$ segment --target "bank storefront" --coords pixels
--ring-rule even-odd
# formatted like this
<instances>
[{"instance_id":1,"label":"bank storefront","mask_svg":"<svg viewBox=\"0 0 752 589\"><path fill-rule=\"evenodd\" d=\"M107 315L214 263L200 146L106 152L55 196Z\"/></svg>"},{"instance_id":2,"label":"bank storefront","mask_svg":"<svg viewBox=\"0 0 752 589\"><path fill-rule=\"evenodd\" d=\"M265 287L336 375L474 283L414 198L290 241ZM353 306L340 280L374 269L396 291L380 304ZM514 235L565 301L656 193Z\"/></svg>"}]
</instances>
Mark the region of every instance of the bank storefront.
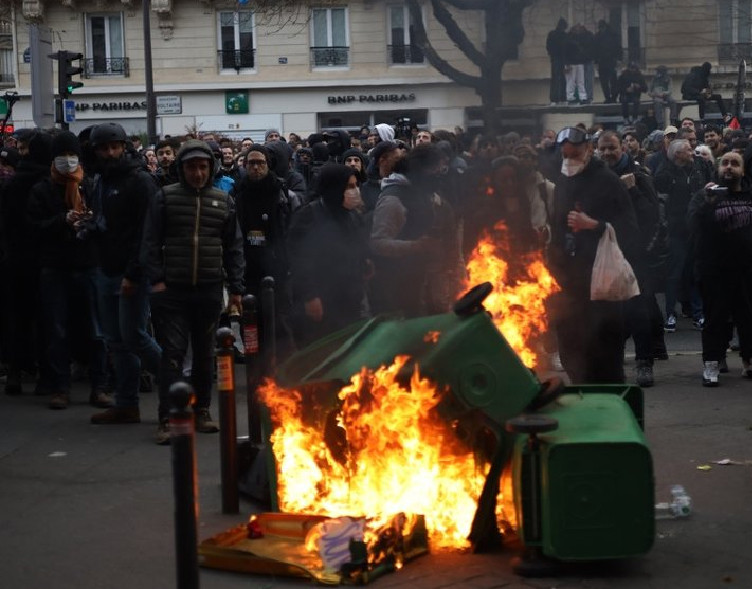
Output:
<instances>
[{"instance_id":1,"label":"bank storefront","mask_svg":"<svg viewBox=\"0 0 752 589\"><path fill-rule=\"evenodd\" d=\"M344 129L356 133L364 124L370 127L379 122L397 126L414 124L434 130L441 128L452 130L456 126L465 126L467 108L479 104L472 91L449 84L426 84L408 88L404 86L384 87L278 88L222 90L206 90L156 91L157 111L157 133L161 136L211 132L238 139L248 136L262 142L266 129L277 128L284 134L294 132L304 136L319 130ZM145 134L147 106L144 94L132 93L97 95L92 88L88 94L82 91L73 96L75 103L75 121L69 123L70 129L76 133L91 125L106 122L116 122L122 125L128 134ZM16 128L34 127L29 101L20 101L14 112Z\"/></svg>"}]
</instances>

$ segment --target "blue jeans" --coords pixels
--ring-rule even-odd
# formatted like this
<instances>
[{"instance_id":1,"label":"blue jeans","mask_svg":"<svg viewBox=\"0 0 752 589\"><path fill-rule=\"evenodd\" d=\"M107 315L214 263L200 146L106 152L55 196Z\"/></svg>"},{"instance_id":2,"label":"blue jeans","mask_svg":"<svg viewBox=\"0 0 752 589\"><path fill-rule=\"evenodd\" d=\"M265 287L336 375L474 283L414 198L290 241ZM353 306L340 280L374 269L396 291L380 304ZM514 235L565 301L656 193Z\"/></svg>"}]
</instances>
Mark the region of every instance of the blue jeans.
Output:
<instances>
[{"instance_id":1,"label":"blue jeans","mask_svg":"<svg viewBox=\"0 0 752 589\"><path fill-rule=\"evenodd\" d=\"M71 385L70 365L71 361L71 349L69 333L71 315L74 305L84 304L85 327L91 339L90 356L90 373L92 389L103 388L106 384L106 357L107 351L101 329L95 295L95 269L76 270L52 268L42 268L40 274L40 297L44 319L43 328L45 332L45 355L49 370L50 386L53 392L69 393Z\"/></svg>"},{"instance_id":2,"label":"blue jeans","mask_svg":"<svg viewBox=\"0 0 752 589\"><path fill-rule=\"evenodd\" d=\"M139 378L142 366L153 374L158 375L161 355L160 347L147 331L147 324L149 316L148 282L144 281L139 285L134 295L129 297L121 296L120 291L123 276L108 276L99 270L97 278L98 293L101 311L103 330L108 343L113 366L115 379L114 388L116 407L138 407Z\"/></svg>"}]
</instances>

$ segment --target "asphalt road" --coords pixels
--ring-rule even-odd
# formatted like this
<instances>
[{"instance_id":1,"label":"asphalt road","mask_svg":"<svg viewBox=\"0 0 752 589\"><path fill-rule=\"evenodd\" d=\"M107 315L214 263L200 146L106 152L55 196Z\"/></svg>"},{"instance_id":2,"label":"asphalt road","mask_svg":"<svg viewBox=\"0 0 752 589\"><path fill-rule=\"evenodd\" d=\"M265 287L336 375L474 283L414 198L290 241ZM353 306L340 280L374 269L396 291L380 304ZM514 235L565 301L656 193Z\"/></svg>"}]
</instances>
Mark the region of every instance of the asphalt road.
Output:
<instances>
[{"instance_id":1,"label":"asphalt road","mask_svg":"<svg viewBox=\"0 0 752 589\"><path fill-rule=\"evenodd\" d=\"M0 587L33 589L151 589L176 587L170 449L151 443L156 424L156 394L142 394L142 424L118 426L91 426L87 420L94 410L87 405L87 389L84 382L75 388L71 407L63 412L46 409L46 399L28 394L18 397L0 396ZM675 589L709 589L717 587L752 588L752 402L752 381L740 378L741 362L737 356L729 356L730 374L723 376L718 389L705 389L700 384L699 334L682 318L677 332L667 336L671 359L656 364L656 386L645 391L646 431L653 457L657 500L668 500L670 484L682 483L693 499L693 512L688 519L658 521L654 547L646 556L622 561L564 567L554 578L524 579L512 574L509 561L513 553L509 548L490 554L442 552L421 557L399 571L375 581L374 586L424 588L453 587ZM201 540L245 520L255 507L243 500L240 515L221 515L218 435L197 435L200 515L199 534ZM201 569L201 587L221 589L303 587L309 582ZM715 462L726 459L740 464L719 465ZM245 404L239 399L239 415L244 415ZM627 368L630 375L633 363L628 355Z\"/></svg>"}]
</instances>

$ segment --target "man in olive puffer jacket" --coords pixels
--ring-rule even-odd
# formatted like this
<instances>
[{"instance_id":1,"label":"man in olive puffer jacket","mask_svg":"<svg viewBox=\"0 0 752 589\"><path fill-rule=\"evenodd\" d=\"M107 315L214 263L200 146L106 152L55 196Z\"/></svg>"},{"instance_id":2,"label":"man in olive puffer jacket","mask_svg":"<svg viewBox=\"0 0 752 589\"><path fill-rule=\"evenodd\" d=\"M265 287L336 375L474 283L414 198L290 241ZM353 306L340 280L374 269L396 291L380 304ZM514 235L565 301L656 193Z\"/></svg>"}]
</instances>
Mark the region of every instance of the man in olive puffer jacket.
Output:
<instances>
[{"instance_id":1,"label":"man in olive puffer jacket","mask_svg":"<svg viewBox=\"0 0 752 589\"><path fill-rule=\"evenodd\" d=\"M209 146L204 141L188 140L177 155L178 183L164 187L149 210L145 227L142 257L152 286L151 305L155 334L163 350L160 377L159 426L156 439L157 444L168 444L170 440L167 419L169 408L167 394L171 385L182 378L182 368L189 342L193 348L193 368L191 381L196 393L196 430L202 432L215 432L219 430L210 413L213 361L214 335L223 303L223 283L226 276L231 305L239 309L243 286L244 262L241 236L237 222L234 203L227 193L213 187L215 161Z\"/></svg>"}]
</instances>

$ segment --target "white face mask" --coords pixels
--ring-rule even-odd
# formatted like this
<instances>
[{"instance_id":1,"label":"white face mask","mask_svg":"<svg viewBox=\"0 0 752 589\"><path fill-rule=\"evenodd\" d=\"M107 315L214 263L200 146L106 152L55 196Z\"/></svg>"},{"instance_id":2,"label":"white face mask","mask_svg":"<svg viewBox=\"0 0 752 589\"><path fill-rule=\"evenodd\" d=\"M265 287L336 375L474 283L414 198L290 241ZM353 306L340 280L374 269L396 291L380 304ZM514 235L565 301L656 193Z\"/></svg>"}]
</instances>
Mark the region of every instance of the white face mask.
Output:
<instances>
[{"instance_id":1,"label":"white face mask","mask_svg":"<svg viewBox=\"0 0 752 589\"><path fill-rule=\"evenodd\" d=\"M585 168L586 162L582 162L571 158L563 158L561 172L564 176L571 177L576 175L581 172Z\"/></svg>"},{"instance_id":2,"label":"white face mask","mask_svg":"<svg viewBox=\"0 0 752 589\"><path fill-rule=\"evenodd\" d=\"M344 191L343 207L348 210L353 210L363 205L363 202L361 198L359 188L351 188Z\"/></svg>"},{"instance_id":3,"label":"white face mask","mask_svg":"<svg viewBox=\"0 0 752 589\"><path fill-rule=\"evenodd\" d=\"M58 156L54 158L54 166L57 171L63 174L67 174L72 173L76 171L79 165L79 160L78 156Z\"/></svg>"}]
</instances>

